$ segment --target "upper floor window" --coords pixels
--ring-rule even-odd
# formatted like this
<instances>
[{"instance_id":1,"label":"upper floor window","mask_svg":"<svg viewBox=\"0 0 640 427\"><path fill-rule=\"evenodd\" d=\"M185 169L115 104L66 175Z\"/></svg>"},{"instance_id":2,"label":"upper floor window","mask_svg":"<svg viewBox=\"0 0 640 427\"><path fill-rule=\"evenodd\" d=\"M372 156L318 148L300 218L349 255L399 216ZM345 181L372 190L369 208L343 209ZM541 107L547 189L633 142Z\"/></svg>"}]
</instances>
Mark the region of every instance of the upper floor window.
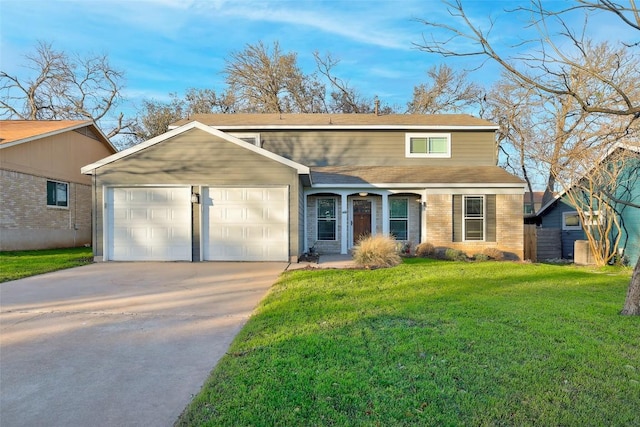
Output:
<instances>
[{"instance_id":1,"label":"upper floor window","mask_svg":"<svg viewBox=\"0 0 640 427\"><path fill-rule=\"evenodd\" d=\"M451 157L451 135L447 133L407 133L405 136L405 151L406 157L426 157L447 158Z\"/></svg>"},{"instance_id":2,"label":"upper floor window","mask_svg":"<svg viewBox=\"0 0 640 427\"><path fill-rule=\"evenodd\" d=\"M261 144L260 133L230 133L230 135L249 143L254 145L261 148Z\"/></svg>"},{"instance_id":3,"label":"upper floor window","mask_svg":"<svg viewBox=\"0 0 640 427\"><path fill-rule=\"evenodd\" d=\"M336 240L336 198L319 198L317 201L317 240L330 241Z\"/></svg>"},{"instance_id":4,"label":"upper floor window","mask_svg":"<svg viewBox=\"0 0 640 427\"><path fill-rule=\"evenodd\" d=\"M484 196L464 196L463 203L463 230L464 240L468 240L483 241L485 238L485 209Z\"/></svg>"},{"instance_id":5,"label":"upper floor window","mask_svg":"<svg viewBox=\"0 0 640 427\"><path fill-rule=\"evenodd\" d=\"M68 207L68 184L66 183L54 181L47 181L47 206L62 207Z\"/></svg>"}]
</instances>

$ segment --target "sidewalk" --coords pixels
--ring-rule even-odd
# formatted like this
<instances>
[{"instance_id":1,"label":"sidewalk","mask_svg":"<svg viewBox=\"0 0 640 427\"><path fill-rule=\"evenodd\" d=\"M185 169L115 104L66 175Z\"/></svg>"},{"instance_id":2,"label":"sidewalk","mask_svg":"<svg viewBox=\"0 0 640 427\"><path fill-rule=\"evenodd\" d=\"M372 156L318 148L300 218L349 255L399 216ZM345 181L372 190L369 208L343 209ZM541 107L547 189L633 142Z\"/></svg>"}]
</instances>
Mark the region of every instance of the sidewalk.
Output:
<instances>
[{"instance_id":1,"label":"sidewalk","mask_svg":"<svg viewBox=\"0 0 640 427\"><path fill-rule=\"evenodd\" d=\"M318 263L312 262L306 262L290 263L286 270L294 270L311 268L324 269L328 269L332 268L343 269L355 268L355 263L354 263L351 255L339 255L330 254L326 255L320 255Z\"/></svg>"}]
</instances>

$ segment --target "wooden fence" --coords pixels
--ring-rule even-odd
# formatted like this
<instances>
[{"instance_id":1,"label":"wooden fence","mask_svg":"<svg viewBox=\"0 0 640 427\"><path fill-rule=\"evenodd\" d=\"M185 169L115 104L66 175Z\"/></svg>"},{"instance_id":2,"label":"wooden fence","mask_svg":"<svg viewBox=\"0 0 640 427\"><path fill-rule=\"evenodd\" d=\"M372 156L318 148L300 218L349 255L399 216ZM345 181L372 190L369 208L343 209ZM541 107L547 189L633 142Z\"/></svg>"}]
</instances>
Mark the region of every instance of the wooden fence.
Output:
<instances>
[{"instance_id":1,"label":"wooden fence","mask_svg":"<svg viewBox=\"0 0 640 427\"><path fill-rule=\"evenodd\" d=\"M561 230L554 228L539 228L534 225L524 225L524 260L541 261L553 259L560 259L562 255Z\"/></svg>"}]
</instances>

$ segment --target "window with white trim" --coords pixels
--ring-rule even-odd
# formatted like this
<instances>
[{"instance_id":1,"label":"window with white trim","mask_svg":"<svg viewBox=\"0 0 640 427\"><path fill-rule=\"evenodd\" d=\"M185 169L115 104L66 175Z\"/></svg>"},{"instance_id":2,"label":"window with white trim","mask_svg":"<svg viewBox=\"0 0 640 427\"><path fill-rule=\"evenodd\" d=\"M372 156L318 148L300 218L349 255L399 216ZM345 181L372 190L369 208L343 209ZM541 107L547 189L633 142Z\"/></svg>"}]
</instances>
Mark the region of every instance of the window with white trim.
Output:
<instances>
[{"instance_id":1,"label":"window with white trim","mask_svg":"<svg viewBox=\"0 0 640 427\"><path fill-rule=\"evenodd\" d=\"M249 143L258 147L261 147L261 144L260 133L229 133L230 135Z\"/></svg>"},{"instance_id":2,"label":"window with white trim","mask_svg":"<svg viewBox=\"0 0 640 427\"><path fill-rule=\"evenodd\" d=\"M463 201L463 235L465 241L483 241L485 238L485 201L484 196L464 196Z\"/></svg>"},{"instance_id":3,"label":"window with white trim","mask_svg":"<svg viewBox=\"0 0 640 427\"><path fill-rule=\"evenodd\" d=\"M389 200L389 212L390 224L389 230L391 235L397 240L408 240L408 199L404 198L394 198Z\"/></svg>"},{"instance_id":4,"label":"window with white trim","mask_svg":"<svg viewBox=\"0 0 640 427\"><path fill-rule=\"evenodd\" d=\"M47 180L47 206L52 207L68 207L68 183Z\"/></svg>"},{"instance_id":5,"label":"window with white trim","mask_svg":"<svg viewBox=\"0 0 640 427\"><path fill-rule=\"evenodd\" d=\"M317 202L317 240L322 241L336 241L336 198L318 198L316 204Z\"/></svg>"},{"instance_id":6,"label":"window with white trim","mask_svg":"<svg viewBox=\"0 0 640 427\"><path fill-rule=\"evenodd\" d=\"M422 158L426 157L443 158L447 158L451 157L451 135L448 133L407 133L405 136L405 153L406 157L417 157Z\"/></svg>"},{"instance_id":7,"label":"window with white trim","mask_svg":"<svg viewBox=\"0 0 640 427\"><path fill-rule=\"evenodd\" d=\"M582 230L581 222L579 215L577 211L572 211L568 212L562 212L562 230L567 231L575 231Z\"/></svg>"}]
</instances>

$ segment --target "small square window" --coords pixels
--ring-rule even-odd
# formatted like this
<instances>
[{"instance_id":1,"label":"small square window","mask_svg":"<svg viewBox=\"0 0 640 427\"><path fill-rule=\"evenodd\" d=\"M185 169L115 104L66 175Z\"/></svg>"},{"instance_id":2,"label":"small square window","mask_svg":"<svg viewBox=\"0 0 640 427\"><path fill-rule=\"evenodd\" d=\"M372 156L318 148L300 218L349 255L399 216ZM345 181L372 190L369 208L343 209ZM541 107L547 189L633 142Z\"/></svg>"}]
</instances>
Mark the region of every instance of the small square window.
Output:
<instances>
[{"instance_id":1,"label":"small square window","mask_svg":"<svg viewBox=\"0 0 640 427\"><path fill-rule=\"evenodd\" d=\"M67 183L52 181L47 181L47 206L58 207L68 207L68 185Z\"/></svg>"},{"instance_id":2,"label":"small square window","mask_svg":"<svg viewBox=\"0 0 640 427\"><path fill-rule=\"evenodd\" d=\"M582 230L580 218L578 213L574 211L575 212L563 212L562 217L562 229L566 231L578 230Z\"/></svg>"}]
</instances>

